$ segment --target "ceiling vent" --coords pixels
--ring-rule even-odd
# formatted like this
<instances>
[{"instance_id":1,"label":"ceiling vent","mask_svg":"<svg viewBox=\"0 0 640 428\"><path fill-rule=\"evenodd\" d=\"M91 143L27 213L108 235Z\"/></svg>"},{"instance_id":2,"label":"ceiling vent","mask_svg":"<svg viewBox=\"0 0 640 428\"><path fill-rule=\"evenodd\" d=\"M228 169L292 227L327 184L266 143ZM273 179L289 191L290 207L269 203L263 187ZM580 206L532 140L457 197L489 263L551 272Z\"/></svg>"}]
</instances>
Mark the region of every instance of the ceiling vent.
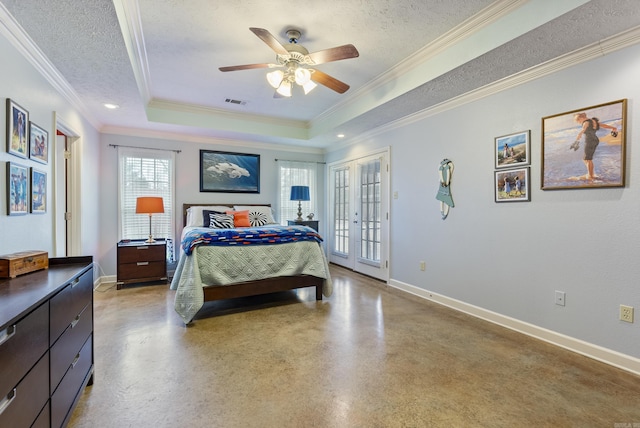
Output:
<instances>
[{"instance_id":1,"label":"ceiling vent","mask_svg":"<svg viewBox=\"0 0 640 428\"><path fill-rule=\"evenodd\" d=\"M245 101L228 98L226 98L225 101L227 103L239 105L246 105L247 102Z\"/></svg>"}]
</instances>

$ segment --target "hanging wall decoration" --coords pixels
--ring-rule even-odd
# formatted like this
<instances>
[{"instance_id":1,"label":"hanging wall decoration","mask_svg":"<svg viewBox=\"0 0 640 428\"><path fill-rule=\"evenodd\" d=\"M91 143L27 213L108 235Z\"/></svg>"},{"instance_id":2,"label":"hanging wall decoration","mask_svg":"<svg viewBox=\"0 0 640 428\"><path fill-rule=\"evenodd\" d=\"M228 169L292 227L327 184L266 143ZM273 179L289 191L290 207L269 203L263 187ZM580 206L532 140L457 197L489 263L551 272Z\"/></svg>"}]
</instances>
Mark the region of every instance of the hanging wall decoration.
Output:
<instances>
[{"instance_id":1,"label":"hanging wall decoration","mask_svg":"<svg viewBox=\"0 0 640 428\"><path fill-rule=\"evenodd\" d=\"M443 159L440 164L439 169L439 174L440 182L438 191L436 197L436 199L440 201L440 209L443 220L447 218L450 207L454 207L454 203L452 198L450 186L451 178L454 167L453 162L448 159Z\"/></svg>"}]
</instances>

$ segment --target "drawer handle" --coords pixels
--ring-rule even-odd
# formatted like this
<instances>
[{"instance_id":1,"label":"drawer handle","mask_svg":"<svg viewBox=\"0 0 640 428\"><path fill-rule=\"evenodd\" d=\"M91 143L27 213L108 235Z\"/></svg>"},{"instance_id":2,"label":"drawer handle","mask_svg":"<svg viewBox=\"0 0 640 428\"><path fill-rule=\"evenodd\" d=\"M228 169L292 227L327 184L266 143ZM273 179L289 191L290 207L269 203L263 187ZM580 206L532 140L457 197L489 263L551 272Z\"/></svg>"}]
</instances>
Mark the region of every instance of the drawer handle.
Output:
<instances>
[{"instance_id":1,"label":"drawer handle","mask_svg":"<svg viewBox=\"0 0 640 428\"><path fill-rule=\"evenodd\" d=\"M149 262L137 262L137 266L144 266L149 265Z\"/></svg>"},{"instance_id":2,"label":"drawer handle","mask_svg":"<svg viewBox=\"0 0 640 428\"><path fill-rule=\"evenodd\" d=\"M76 326L80 319L80 315L81 314L77 315L73 321L72 321L70 325L72 329Z\"/></svg>"},{"instance_id":3,"label":"drawer handle","mask_svg":"<svg viewBox=\"0 0 640 428\"><path fill-rule=\"evenodd\" d=\"M78 353L71 364L71 368L74 369L77 364L80 358L80 353Z\"/></svg>"},{"instance_id":4,"label":"drawer handle","mask_svg":"<svg viewBox=\"0 0 640 428\"><path fill-rule=\"evenodd\" d=\"M149 249L149 246L137 246L139 247L135 247L139 250L145 250Z\"/></svg>"},{"instance_id":5,"label":"drawer handle","mask_svg":"<svg viewBox=\"0 0 640 428\"><path fill-rule=\"evenodd\" d=\"M81 279L77 278L76 279L75 278L71 284L71 288L72 288L79 284Z\"/></svg>"},{"instance_id":6,"label":"drawer handle","mask_svg":"<svg viewBox=\"0 0 640 428\"><path fill-rule=\"evenodd\" d=\"M17 392L16 388L14 388L7 396L0 401L0 415L2 415L6 409L10 406L14 399L16 398Z\"/></svg>"},{"instance_id":7,"label":"drawer handle","mask_svg":"<svg viewBox=\"0 0 640 428\"><path fill-rule=\"evenodd\" d=\"M7 341L12 337L14 336L17 330L17 325L13 325L8 327L2 331L0 333L0 345L1 345Z\"/></svg>"}]
</instances>

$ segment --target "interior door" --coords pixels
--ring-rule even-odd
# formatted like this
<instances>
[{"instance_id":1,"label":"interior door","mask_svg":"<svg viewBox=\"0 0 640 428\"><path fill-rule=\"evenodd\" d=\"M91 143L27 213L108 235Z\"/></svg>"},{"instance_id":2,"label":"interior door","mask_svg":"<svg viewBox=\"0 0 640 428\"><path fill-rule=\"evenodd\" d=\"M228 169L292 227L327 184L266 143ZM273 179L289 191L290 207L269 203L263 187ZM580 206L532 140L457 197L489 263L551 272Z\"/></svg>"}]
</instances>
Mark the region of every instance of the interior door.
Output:
<instances>
[{"instance_id":1,"label":"interior door","mask_svg":"<svg viewBox=\"0 0 640 428\"><path fill-rule=\"evenodd\" d=\"M387 151L330 167L330 204L332 211L330 216L333 226L330 242L331 250L329 256L330 261L364 274L386 281L388 280L388 227L389 187L388 156Z\"/></svg>"}]
</instances>

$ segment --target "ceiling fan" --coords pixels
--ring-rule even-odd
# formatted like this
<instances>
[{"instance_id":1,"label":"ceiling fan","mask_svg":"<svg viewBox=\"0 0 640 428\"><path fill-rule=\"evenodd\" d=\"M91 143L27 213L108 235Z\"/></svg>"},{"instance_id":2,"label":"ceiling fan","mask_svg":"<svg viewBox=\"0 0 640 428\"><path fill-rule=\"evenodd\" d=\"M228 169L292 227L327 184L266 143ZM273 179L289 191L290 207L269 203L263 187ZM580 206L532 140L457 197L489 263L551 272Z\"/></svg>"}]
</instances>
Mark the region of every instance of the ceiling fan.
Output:
<instances>
[{"instance_id":1,"label":"ceiling fan","mask_svg":"<svg viewBox=\"0 0 640 428\"><path fill-rule=\"evenodd\" d=\"M349 85L321 71L310 67L320 64L345 59L354 58L359 56L357 49L351 44L344 45L311 53L297 42L302 33L294 28L286 31L289 43L283 46L268 30L253 27L249 29L276 53L276 63L266 63L239 65L218 68L223 72L262 68L281 68L285 70L277 70L267 74L267 79L270 85L276 89L275 97L290 97L294 83L302 87L305 94L312 90L318 83L341 94L349 90Z\"/></svg>"}]
</instances>

